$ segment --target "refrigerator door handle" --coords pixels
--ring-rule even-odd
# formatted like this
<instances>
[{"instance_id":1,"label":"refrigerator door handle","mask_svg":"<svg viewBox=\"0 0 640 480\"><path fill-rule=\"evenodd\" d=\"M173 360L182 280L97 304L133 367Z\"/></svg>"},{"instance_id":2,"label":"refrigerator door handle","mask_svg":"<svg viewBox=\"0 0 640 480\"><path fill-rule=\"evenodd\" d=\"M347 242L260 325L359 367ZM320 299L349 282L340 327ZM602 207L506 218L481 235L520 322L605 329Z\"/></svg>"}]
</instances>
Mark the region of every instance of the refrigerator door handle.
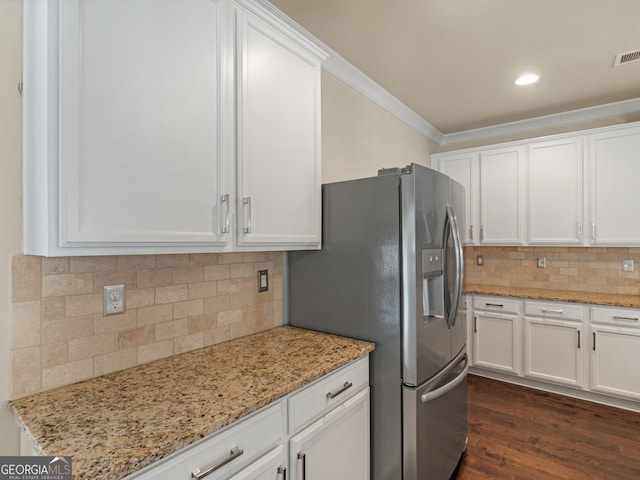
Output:
<instances>
[{"instance_id":1,"label":"refrigerator door handle","mask_svg":"<svg viewBox=\"0 0 640 480\"><path fill-rule=\"evenodd\" d=\"M444 385L434 390L421 395L421 403L426 403L434 400L444 395L452 390L465 380L468 372L468 357L465 355L464 359L462 360L465 364L463 369L460 374L451 381Z\"/></svg>"},{"instance_id":2,"label":"refrigerator door handle","mask_svg":"<svg viewBox=\"0 0 640 480\"><path fill-rule=\"evenodd\" d=\"M458 309L462 295L463 273L463 260L462 245L456 219L455 212L452 205L448 204L447 207L447 224L452 234L455 257L455 280L450 311L448 313L447 323L450 329L455 323Z\"/></svg>"}]
</instances>

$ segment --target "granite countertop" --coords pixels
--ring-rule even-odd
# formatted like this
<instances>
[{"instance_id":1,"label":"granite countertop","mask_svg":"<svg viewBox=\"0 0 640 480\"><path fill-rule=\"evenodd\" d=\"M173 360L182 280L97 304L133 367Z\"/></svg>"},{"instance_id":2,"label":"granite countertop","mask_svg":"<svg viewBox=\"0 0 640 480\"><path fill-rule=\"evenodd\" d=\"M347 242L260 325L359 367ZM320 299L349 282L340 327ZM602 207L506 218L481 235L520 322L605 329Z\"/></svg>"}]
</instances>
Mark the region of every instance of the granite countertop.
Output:
<instances>
[{"instance_id":1,"label":"granite countertop","mask_svg":"<svg viewBox=\"0 0 640 480\"><path fill-rule=\"evenodd\" d=\"M515 287L473 284L467 284L464 288L464 293L469 294L477 294L502 296L541 300L567 302L608 306L635 308L640 308L640 296L636 295L609 294L547 289Z\"/></svg>"},{"instance_id":2,"label":"granite countertop","mask_svg":"<svg viewBox=\"0 0 640 480\"><path fill-rule=\"evenodd\" d=\"M132 368L12 401L11 405L21 427L32 440L37 453L45 455L73 456L73 479L109 480L122 478L222 428L370 352L375 348L371 343L285 326Z\"/></svg>"}]
</instances>

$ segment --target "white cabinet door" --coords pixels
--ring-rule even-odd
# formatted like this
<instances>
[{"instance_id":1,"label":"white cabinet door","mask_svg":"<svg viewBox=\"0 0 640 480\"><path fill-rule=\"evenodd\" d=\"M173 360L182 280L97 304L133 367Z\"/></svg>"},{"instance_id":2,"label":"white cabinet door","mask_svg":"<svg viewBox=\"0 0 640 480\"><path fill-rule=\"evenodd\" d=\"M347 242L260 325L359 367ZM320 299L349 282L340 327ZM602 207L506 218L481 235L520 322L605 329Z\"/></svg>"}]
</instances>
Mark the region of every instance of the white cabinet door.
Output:
<instances>
[{"instance_id":1,"label":"white cabinet door","mask_svg":"<svg viewBox=\"0 0 640 480\"><path fill-rule=\"evenodd\" d=\"M549 245L556 244L578 245L582 242L583 224L583 202L582 137L570 137L565 139L529 144L528 169L528 240L529 244Z\"/></svg>"},{"instance_id":2,"label":"white cabinet door","mask_svg":"<svg viewBox=\"0 0 640 480\"><path fill-rule=\"evenodd\" d=\"M525 149L521 146L515 146L481 151L480 156L480 200L479 204L480 226L480 243L484 245L522 245L524 241L524 203L526 199L524 192Z\"/></svg>"},{"instance_id":3,"label":"white cabinet door","mask_svg":"<svg viewBox=\"0 0 640 480\"><path fill-rule=\"evenodd\" d=\"M575 387L583 387L583 374L585 341L582 323L552 319L525 317L524 322L525 327L524 338L524 376Z\"/></svg>"},{"instance_id":4,"label":"white cabinet door","mask_svg":"<svg viewBox=\"0 0 640 480\"><path fill-rule=\"evenodd\" d=\"M342 404L291 438L290 443L290 480L321 480L334 479L369 480L370 471L369 452L369 386L361 392L347 400Z\"/></svg>"},{"instance_id":5,"label":"white cabinet door","mask_svg":"<svg viewBox=\"0 0 640 480\"><path fill-rule=\"evenodd\" d=\"M640 245L640 216L637 209L640 204L640 190L637 185L640 177L640 162L637 157L640 150L640 127L634 126L593 134L588 137L590 181L590 216L591 222L589 236L591 244L618 245Z\"/></svg>"},{"instance_id":6,"label":"white cabinet door","mask_svg":"<svg viewBox=\"0 0 640 480\"><path fill-rule=\"evenodd\" d=\"M222 162L219 116L222 80L219 62L221 12L219 2L207 0L150 0L107 2L100 0L66 0L59 2L59 18L46 12L57 8L58 2L27 2L25 34L29 47L25 52L25 140L30 145L25 151L25 232L27 252L41 254L67 254L74 250L58 250L58 246L87 248L86 254L105 253L105 247L196 245L225 246L227 239L220 231L220 198L232 185L223 181L226 167ZM46 36L47 32L58 33L59 43ZM44 177L40 169L50 169Z\"/></svg>"},{"instance_id":7,"label":"white cabinet door","mask_svg":"<svg viewBox=\"0 0 640 480\"><path fill-rule=\"evenodd\" d=\"M237 19L237 164L238 178L237 183L238 245L279 245L284 248L294 245L319 248L321 236L320 151L320 63L317 57L311 55L290 37L284 35L265 22L245 10L239 9Z\"/></svg>"},{"instance_id":8,"label":"white cabinet door","mask_svg":"<svg viewBox=\"0 0 640 480\"><path fill-rule=\"evenodd\" d=\"M521 317L513 315L497 314L486 312L474 312L473 333L474 337L473 352L473 366L519 375L520 371L521 341L522 336L520 323Z\"/></svg>"},{"instance_id":9,"label":"white cabinet door","mask_svg":"<svg viewBox=\"0 0 640 480\"><path fill-rule=\"evenodd\" d=\"M609 394L620 397L640 400L640 329L634 329L601 325L591 325L591 390Z\"/></svg>"},{"instance_id":10,"label":"white cabinet door","mask_svg":"<svg viewBox=\"0 0 640 480\"><path fill-rule=\"evenodd\" d=\"M467 227L463 235L463 242L467 245L472 245L478 242L479 235L478 216L477 208L478 206L478 154L473 152L463 153L464 154L439 156L434 161L436 169L463 185L465 189L465 212L467 220Z\"/></svg>"},{"instance_id":11,"label":"white cabinet door","mask_svg":"<svg viewBox=\"0 0 640 480\"><path fill-rule=\"evenodd\" d=\"M280 444L278 447L254 462L246 468L229 478L229 480L286 480L286 457L284 453L284 447Z\"/></svg>"}]
</instances>

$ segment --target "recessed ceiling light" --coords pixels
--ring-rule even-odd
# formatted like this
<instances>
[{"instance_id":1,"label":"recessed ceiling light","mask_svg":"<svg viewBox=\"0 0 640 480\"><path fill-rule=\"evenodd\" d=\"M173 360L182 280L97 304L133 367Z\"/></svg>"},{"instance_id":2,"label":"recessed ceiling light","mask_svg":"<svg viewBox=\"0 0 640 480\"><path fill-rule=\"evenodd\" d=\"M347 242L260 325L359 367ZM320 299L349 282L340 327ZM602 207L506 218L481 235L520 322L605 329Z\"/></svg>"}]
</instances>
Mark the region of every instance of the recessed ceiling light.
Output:
<instances>
[{"instance_id":1,"label":"recessed ceiling light","mask_svg":"<svg viewBox=\"0 0 640 480\"><path fill-rule=\"evenodd\" d=\"M533 74L525 74L517 79L515 82L518 85L528 85L536 82L540 79L539 75Z\"/></svg>"}]
</instances>

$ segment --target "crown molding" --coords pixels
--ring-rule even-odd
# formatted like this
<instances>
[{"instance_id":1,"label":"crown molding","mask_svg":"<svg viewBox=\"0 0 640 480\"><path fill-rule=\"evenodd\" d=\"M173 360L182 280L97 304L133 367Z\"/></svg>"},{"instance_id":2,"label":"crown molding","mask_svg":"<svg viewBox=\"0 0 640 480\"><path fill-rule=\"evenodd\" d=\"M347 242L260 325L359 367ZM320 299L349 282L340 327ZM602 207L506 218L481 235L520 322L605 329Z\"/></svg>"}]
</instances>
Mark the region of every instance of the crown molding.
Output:
<instances>
[{"instance_id":1,"label":"crown molding","mask_svg":"<svg viewBox=\"0 0 640 480\"><path fill-rule=\"evenodd\" d=\"M632 99L554 114L480 128L446 134L443 135L440 146L461 142L477 140L492 137L523 133L537 129L543 128L556 127L583 122L593 121L640 112L640 97Z\"/></svg>"}]
</instances>

